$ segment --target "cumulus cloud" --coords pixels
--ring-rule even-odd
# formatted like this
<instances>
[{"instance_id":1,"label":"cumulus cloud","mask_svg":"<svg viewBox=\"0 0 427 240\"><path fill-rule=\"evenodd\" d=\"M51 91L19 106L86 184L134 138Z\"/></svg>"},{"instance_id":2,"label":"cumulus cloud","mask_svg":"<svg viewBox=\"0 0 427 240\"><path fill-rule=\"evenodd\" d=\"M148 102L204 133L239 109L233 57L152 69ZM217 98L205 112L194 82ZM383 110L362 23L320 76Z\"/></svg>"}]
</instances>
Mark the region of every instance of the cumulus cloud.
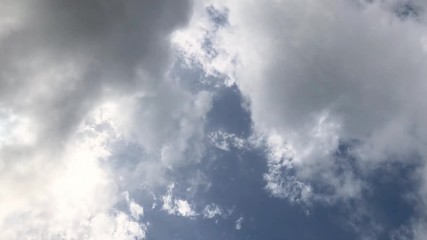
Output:
<instances>
[{"instance_id":1,"label":"cumulus cloud","mask_svg":"<svg viewBox=\"0 0 427 240\"><path fill-rule=\"evenodd\" d=\"M205 67L207 73L218 72L235 82L248 101L255 132L255 138L268 147L268 171L265 175L266 187L273 195L294 200L310 202L314 199L330 202L337 200L360 197L363 189L367 187L362 175L382 166L385 161L398 161L405 163L421 158L424 166L427 157L424 144L427 139L426 111L421 107L426 105L425 94L427 87L425 82L427 57L426 46L426 5L424 1L341 1L333 0L321 1L218 1L212 0L205 3L218 9L226 9L227 25L221 26L211 21L214 26L207 29L193 22L187 36L203 36L209 40L217 55L210 58L208 49L197 43L192 47L191 42L180 36L177 42L192 60ZM421 206L425 198L425 170L420 169L421 187L418 193ZM313 183L324 186L328 191L317 191ZM346 148L346 157L337 157L341 148ZM356 163L352 165L349 158L355 159ZM208 19L200 15L199 19Z\"/></svg>"},{"instance_id":2,"label":"cumulus cloud","mask_svg":"<svg viewBox=\"0 0 427 240\"><path fill-rule=\"evenodd\" d=\"M423 98L425 69L421 67L425 61L423 22L410 17L403 19L396 13L404 1L390 1L378 2L352 1L344 2L332 0L320 3L312 1L276 1L244 4L239 1L209 1L208 5L218 5L227 10L229 25L215 32L214 45L223 55L234 56L228 63L234 67L233 71L215 69L235 78L239 88L248 99L256 132L269 136L273 134L282 138L293 164L301 166L328 164L330 156L336 151L340 141L360 140L363 144L354 152L367 162L375 162L392 157L404 157L415 150L422 152L420 142L415 140L423 133L422 121L424 113L416 107L423 104ZM212 62L195 55L197 60L212 67ZM410 3L422 6L419 2ZM416 134L412 129L417 128Z\"/></svg>"},{"instance_id":3,"label":"cumulus cloud","mask_svg":"<svg viewBox=\"0 0 427 240\"><path fill-rule=\"evenodd\" d=\"M170 77L171 54L170 35L178 28L185 25L191 15L193 2L189 0L135 1L67 1L15 1L3 0L0 12L0 64L0 197L2 204L0 211L0 238L9 239L144 239L146 227L142 222L144 208L128 197L123 199L123 191L132 192L143 178L152 182L162 182L165 170L184 164L199 161L203 153L203 117L210 108L210 95L206 92L190 92L180 86L177 80ZM117 155L115 146L120 143L137 145L143 152L131 167L116 167L127 163ZM180 209L186 209L185 202L179 202ZM119 203L127 205L125 210L117 207ZM113 167L112 159L118 159L119 163ZM187 208L186 214L192 214Z\"/></svg>"},{"instance_id":4,"label":"cumulus cloud","mask_svg":"<svg viewBox=\"0 0 427 240\"><path fill-rule=\"evenodd\" d=\"M242 70L238 74L238 84L243 93L247 95L251 102L252 117L257 130L269 135L278 133L292 151L288 156L301 178L310 178L320 170L332 169L334 162L331 160L341 141L349 142L355 139L362 143L353 152L368 166L389 158L406 159L415 151L424 154L418 138L424 138L422 121L424 114L418 110L418 106L423 104L422 93L426 88L423 79L426 73L422 65L426 60L421 41L425 34L420 23L410 20L402 21L395 16L393 12L386 11L381 3L373 3L360 6L349 2L329 1L320 4L308 1L298 3L285 1L276 3L262 4L258 7L240 11L236 9L236 14L229 21L240 27L237 34L230 34L228 37L241 36L238 53ZM358 193L347 189L351 184L346 184L347 175L343 175L336 186L334 182L338 175L324 176L336 190L338 195L342 189L352 196ZM252 24L255 18L261 20L256 24ZM276 21L281 16L285 16L282 21ZM255 37L253 32L259 32ZM247 40L250 34L253 38Z\"/></svg>"}]
</instances>

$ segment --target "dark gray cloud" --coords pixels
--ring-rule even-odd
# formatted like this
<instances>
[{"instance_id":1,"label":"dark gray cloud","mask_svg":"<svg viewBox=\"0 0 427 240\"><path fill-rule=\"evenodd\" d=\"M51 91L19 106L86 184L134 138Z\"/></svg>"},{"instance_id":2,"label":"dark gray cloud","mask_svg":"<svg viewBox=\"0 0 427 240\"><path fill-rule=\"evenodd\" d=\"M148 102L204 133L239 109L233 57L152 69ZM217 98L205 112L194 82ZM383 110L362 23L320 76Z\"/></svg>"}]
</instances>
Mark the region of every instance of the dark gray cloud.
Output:
<instances>
[{"instance_id":1,"label":"dark gray cloud","mask_svg":"<svg viewBox=\"0 0 427 240\"><path fill-rule=\"evenodd\" d=\"M1 39L2 64L1 89L3 105L12 104L38 115L43 122L46 115L52 123L48 128L53 131L49 138L66 133L77 124L83 114L90 109L93 103L106 94L124 95L140 91L156 91L168 64L169 55L168 35L176 28L185 24L190 14L191 1L49 1L40 1L36 3L30 1L21 6L24 16L19 21L19 27L8 31ZM40 89L44 84L46 89ZM45 76L46 72L51 75Z\"/></svg>"}]
</instances>

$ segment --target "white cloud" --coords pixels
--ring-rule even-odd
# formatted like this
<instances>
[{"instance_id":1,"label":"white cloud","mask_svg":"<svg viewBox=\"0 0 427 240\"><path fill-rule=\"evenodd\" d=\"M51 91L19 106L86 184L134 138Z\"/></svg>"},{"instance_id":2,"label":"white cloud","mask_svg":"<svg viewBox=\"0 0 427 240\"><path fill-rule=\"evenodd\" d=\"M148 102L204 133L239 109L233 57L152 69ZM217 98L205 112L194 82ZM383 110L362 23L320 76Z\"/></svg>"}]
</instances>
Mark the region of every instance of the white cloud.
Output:
<instances>
[{"instance_id":1,"label":"white cloud","mask_svg":"<svg viewBox=\"0 0 427 240\"><path fill-rule=\"evenodd\" d=\"M145 235L145 225L137 221L142 209L132 200L127 202L131 211L131 216L113 207L119 200L119 191L111 176L101 164L110 153L107 147L107 142L114 139L113 133L106 131L94 132L95 125L89 125L83 124L75 135L73 135L63 153L53 155L41 154L35 158L26 161L24 165L7 166L9 171L0 177L2 207L0 211L0 239L56 239L60 237L64 239L112 239L116 240L133 239L143 239Z\"/></svg>"},{"instance_id":2,"label":"white cloud","mask_svg":"<svg viewBox=\"0 0 427 240\"><path fill-rule=\"evenodd\" d=\"M168 214L175 215L179 215L179 216L192 218L198 215L194 209L188 201L182 199L178 199L173 196L172 193L174 186L174 184L170 184L172 185L169 185L168 190L166 195L162 196L163 205L162 206L162 210L166 211Z\"/></svg>"},{"instance_id":3,"label":"white cloud","mask_svg":"<svg viewBox=\"0 0 427 240\"><path fill-rule=\"evenodd\" d=\"M245 218L242 217L238 218L235 222L235 229L237 230L241 230L243 221L244 219Z\"/></svg>"},{"instance_id":4,"label":"white cloud","mask_svg":"<svg viewBox=\"0 0 427 240\"><path fill-rule=\"evenodd\" d=\"M224 211L217 205L215 204L208 204L203 210L203 218L211 219L217 217L215 216L220 216L224 217L225 215Z\"/></svg>"},{"instance_id":5,"label":"white cloud","mask_svg":"<svg viewBox=\"0 0 427 240\"><path fill-rule=\"evenodd\" d=\"M279 135L292 155L286 156L297 170L300 179L308 179L320 169L326 169L331 164L331 157L341 140L347 141L357 139L364 144L354 151L368 167L391 157L403 158L414 151L424 152L417 138L425 138L423 120L425 113L417 107L425 102L422 97L426 88L424 78L426 71L422 66L427 59L422 49L426 33L423 22L408 18L402 21L393 11L403 2L395 1L373 2L345 2L330 0L324 2L308 1L289 1L246 2L234 1L206 1L206 5L214 3L221 9L227 9L229 26L218 29L211 27L210 31L214 33L213 45L219 52L218 60L229 57L228 66L233 66L232 71L216 67L212 60L207 61L200 53L189 54L208 69L212 67L235 80L239 88L250 103L250 109L257 134L266 136ZM425 6L420 1L416 1L421 6ZM417 128L417 133L413 132L412 128ZM422 13L418 18L423 19Z\"/></svg>"},{"instance_id":6,"label":"white cloud","mask_svg":"<svg viewBox=\"0 0 427 240\"><path fill-rule=\"evenodd\" d=\"M245 140L237 136L237 135L220 130L215 132L211 132L208 136L214 146L222 150L226 151L230 151L230 147L232 147L238 149L243 149L246 143Z\"/></svg>"},{"instance_id":7,"label":"white cloud","mask_svg":"<svg viewBox=\"0 0 427 240\"><path fill-rule=\"evenodd\" d=\"M195 10L188 27L176 31L172 36L172 42L185 63L190 67L201 65L206 76L225 77L224 82L217 82L212 85L216 86L221 85L231 86L235 81L233 76L234 66L230 63L235 61L235 55L230 55L227 51L220 46L224 43L221 38L217 38L217 32L222 30L219 25L227 25L227 19L228 11L226 6L219 1L197 1L195 5ZM215 18L220 18L224 21L219 23Z\"/></svg>"},{"instance_id":8,"label":"white cloud","mask_svg":"<svg viewBox=\"0 0 427 240\"><path fill-rule=\"evenodd\" d=\"M139 220L141 216L142 218L144 214L144 210L142 206L137 203L132 199L130 199L128 191L124 193L125 197L125 198L128 204L130 214L133 219L138 220Z\"/></svg>"},{"instance_id":9,"label":"white cloud","mask_svg":"<svg viewBox=\"0 0 427 240\"><path fill-rule=\"evenodd\" d=\"M189 30L183 31L189 38L195 35L208 37L219 55L210 57L205 49L181 36L177 41L187 53L188 57L204 66L207 73L214 72L225 75L234 81L250 104L250 110L255 132L255 140L268 145L269 169L265 176L267 187L273 195L300 201L322 200L331 202L336 200L359 197L366 183L355 174L351 166L344 165L340 172L334 155L341 143L358 143L350 147L350 154L357 159L357 168L365 173L382 166L385 161L400 161L404 163L419 155L425 163L427 156L424 144L427 140L426 111L421 107L427 104L424 96L427 89L425 78L427 59L425 52L426 26L426 1L402 1L398 0L374 1L341 1L337 0L317 1L312 0L256 1L233 0L229 1L205 1L205 7L212 4L219 9L227 9L229 25L221 28L205 23L202 28L196 24L206 18L193 19ZM310 181L325 184L333 191L322 195L312 191ZM427 185L421 182L422 186L419 194L419 202L424 202ZM420 170L421 179L426 179L425 170Z\"/></svg>"},{"instance_id":10,"label":"white cloud","mask_svg":"<svg viewBox=\"0 0 427 240\"><path fill-rule=\"evenodd\" d=\"M98 215L93 218L90 223L90 227L89 238L86 234L87 239L99 240L104 239L123 240L127 240L144 239L145 235L146 227L141 225L134 221L130 219L128 215L127 215L122 212L118 212L114 218L108 216L102 215ZM84 239L85 235L82 235L83 239Z\"/></svg>"},{"instance_id":11,"label":"white cloud","mask_svg":"<svg viewBox=\"0 0 427 240\"><path fill-rule=\"evenodd\" d=\"M178 214L184 217L192 217L197 215L197 213L193 210L191 205L185 200L178 199L175 203L176 205L176 209Z\"/></svg>"}]
</instances>

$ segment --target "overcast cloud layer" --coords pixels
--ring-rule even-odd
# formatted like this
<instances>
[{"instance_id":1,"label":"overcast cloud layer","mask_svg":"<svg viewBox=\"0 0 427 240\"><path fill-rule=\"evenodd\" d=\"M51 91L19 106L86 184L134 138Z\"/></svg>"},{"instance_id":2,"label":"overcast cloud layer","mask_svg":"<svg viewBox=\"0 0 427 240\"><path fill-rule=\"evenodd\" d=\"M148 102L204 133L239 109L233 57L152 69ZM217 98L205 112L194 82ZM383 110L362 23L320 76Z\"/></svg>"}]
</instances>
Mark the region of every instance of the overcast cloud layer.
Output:
<instances>
[{"instance_id":1,"label":"overcast cloud layer","mask_svg":"<svg viewBox=\"0 0 427 240\"><path fill-rule=\"evenodd\" d=\"M415 0L366 1L362 0L269 0L265 1L245 0L146 0L108 1L0 0L0 239L68 240L197 239L424 239L427 234L427 151L427 101L424 96L427 89L427 2Z\"/></svg>"}]
</instances>

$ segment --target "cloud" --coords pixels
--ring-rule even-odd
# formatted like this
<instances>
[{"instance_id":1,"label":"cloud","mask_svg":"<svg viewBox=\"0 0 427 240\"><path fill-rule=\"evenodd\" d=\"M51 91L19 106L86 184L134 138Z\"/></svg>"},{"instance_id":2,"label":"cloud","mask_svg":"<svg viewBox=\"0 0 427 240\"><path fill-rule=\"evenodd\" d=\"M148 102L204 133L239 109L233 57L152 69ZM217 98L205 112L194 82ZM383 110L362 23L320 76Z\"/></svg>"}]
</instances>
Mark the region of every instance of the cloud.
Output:
<instances>
[{"instance_id":1,"label":"cloud","mask_svg":"<svg viewBox=\"0 0 427 240\"><path fill-rule=\"evenodd\" d=\"M199 161L203 153L203 131L204 117L211 104L210 95L206 92L191 92L179 85L179 81L171 77L169 73L173 57L170 44L170 36L176 29L185 25L192 12L192 0L133 1L50 1L14 1L4 0L2 6L0 20L0 73L0 197L2 204L0 211L0 239L114 239L144 239L146 227L142 222L144 208L128 197L125 201L121 194L128 191L131 195L142 180L148 180L154 184L163 183L167 169ZM131 165L126 158L118 156L117 145L121 144L126 146L135 145L144 152ZM192 214L185 202L178 202L180 212L187 215ZM120 204L126 205L126 209L119 209Z\"/></svg>"},{"instance_id":2,"label":"cloud","mask_svg":"<svg viewBox=\"0 0 427 240\"><path fill-rule=\"evenodd\" d=\"M238 218L235 222L235 229L237 230L241 230L242 228L242 224L244 219L245 218L242 217Z\"/></svg>"},{"instance_id":3,"label":"cloud","mask_svg":"<svg viewBox=\"0 0 427 240\"><path fill-rule=\"evenodd\" d=\"M205 8L212 5L217 9L226 9L227 25L220 26L213 21L209 24L197 25L199 19L203 24L209 14L193 19L189 30L182 31L189 38L193 36L209 39L211 48L217 52L215 56L209 55L210 50L181 36L176 41L190 59L205 68L208 75L213 72L235 83L248 101L254 128L254 144L267 146L268 172L264 175L268 190L275 196L303 202L319 201L331 203L340 200L359 198L369 185L364 178L386 162L397 161L405 164L421 159L424 166L427 157L424 144L427 139L426 111L421 108L427 103L424 97L427 87L425 82L427 58L426 45L426 4L422 1L312 1L205 1ZM426 195L425 167L418 171L421 179L418 201L422 206ZM340 149L347 149L343 155Z\"/></svg>"},{"instance_id":4,"label":"cloud","mask_svg":"<svg viewBox=\"0 0 427 240\"><path fill-rule=\"evenodd\" d=\"M206 77L212 76L223 80L214 83L204 80L206 84L211 84L214 86L226 85L224 86L232 86L235 80L230 73L234 71L234 65L229 63L235 60L233 55L229 55L220 45L224 43L217 36L224 26L228 26L228 11L227 7L219 1L198 1L195 5L195 10L188 27L180 29L172 35L172 42L176 50L186 65L191 68L203 67L203 72Z\"/></svg>"},{"instance_id":5,"label":"cloud","mask_svg":"<svg viewBox=\"0 0 427 240\"><path fill-rule=\"evenodd\" d=\"M185 23L190 5L189 1L136 2L122 3L113 0L101 3L81 1L64 1L60 3L48 0L35 3L28 1L18 4L6 0L6 6L22 11L17 27L9 31L1 40L1 49L6 52L2 56L2 71L1 80L2 105L7 106L13 105L17 109L42 120L42 116L50 116L51 128L43 129L50 138L60 138L79 122L78 118L102 97L120 95L143 91L155 90L162 79L168 63L169 54L167 37L175 27ZM173 14L169 14L170 6L177 10Z\"/></svg>"},{"instance_id":6,"label":"cloud","mask_svg":"<svg viewBox=\"0 0 427 240\"><path fill-rule=\"evenodd\" d=\"M227 9L229 26L214 30L214 48L234 60L227 61L234 71L215 69L235 79L238 87L250 103L250 109L256 132L266 136L277 135L283 138L283 144L291 151L287 157L292 160L292 164L302 169L300 178L312 175L307 169L318 169L313 165L327 165L341 141L348 142L356 139L363 143L353 152L368 165L385 159L406 157L414 151L423 152L417 137L423 138L423 112L417 108L423 101L425 69L421 67L426 60L422 42L425 37L424 24L411 18L403 20L393 11L403 3L395 0L382 3L328 1L324 3L316 3L312 1L278 1L244 4L238 0L228 2L212 1L208 3ZM194 59L212 67L213 62L195 54ZM415 127L419 132L413 133Z\"/></svg>"},{"instance_id":7,"label":"cloud","mask_svg":"<svg viewBox=\"0 0 427 240\"><path fill-rule=\"evenodd\" d=\"M168 214L173 215L179 215L179 216L192 218L198 215L188 201L181 199L175 199L172 194L172 191L174 187L174 184L172 184L168 187L168 191L166 195L162 196L163 205L162 206L162 210L166 211Z\"/></svg>"},{"instance_id":8,"label":"cloud","mask_svg":"<svg viewBox=\"0 0 427 240\"><path fill-rule=\"evenodd\" d=\"M369 4L362 7L336 1L319 4L307 1L299 3L286 2L273 4L262 4L256 8L247 9L252 13L237 10L241 15L235 13L236 19L229 19L240 27L239 32L242 47L238 53L241 60L242 69L239 73L238 84L242 92L250 98L252 117L257 130L267 135L278 134L284 138L284 142L293 152L286 157L292 160L299 178L306 179L318 176L319 171L327 171L333 168L333 156L341 141L347 142L358 139L362 144L353 151L365 165L363 169L375 167L378 162L392 158L408 159L414 151L422 153L423 151L416 138L426 138L410 131L414 127L422 125L423 114L416 109L422 102L420 89L425 89L423 78L426 74L425 69L420 67L426 60L420 41L425 34L420 24L413 21L402 22L390 12L383 9L380 3ZM352 183L348 184L346 179L352 177L345 174L337 175L331 173L323 179L343 197L359 195L358 189L350 190ZM249 41L244 40L255 32L259 33ZM285 16L282 22L273 20L280 16ZM262 19L258 24L251 24L254 19ZM264 56L263 61L256 61L260 56ZM284 39L279 42L272 39ZM387 39L396 39L393 43Z\"/></svg>"},{"instance_id":9,"label":"cloud","mask_svg":"<svg viewBox=\"0 0 427 240\"><path fill-rule=\"evenodd\" d=\"M125 192L125 198L129 206L129 211L133 219L139 220L144 214L144 210L142 206L137 203L132 199L130 199L129 194L128 192Z\"/></svg>"},{"instance_id":10,"label":"cloud","mask_svg":"<svg viewBox=\"0 0 427 240\"><path fill-rule=\"evenodd\" d=\"M102 166L105 159L110 153L105 144L113 137L105 131L99 132L93 131L93 126L83 125L68 143L64 151L54 156L40 153L29 160L25 159L25 165L19 165L9 166L8 171L3 173L0 179L1 186L0 195L4 206L0 211L0 217L1 239L20 239L24 238L37 239L81 239L85 238L96 239L143 239L145 235L145 224L138 222L139 218L141 207L128 197L126 203L130 209L130 214L116 208L115 204L122 201L120 197L120 192L112 177Z\"/></svg>"},{"instance_id":11,"label":"cloud","mask_svg":"<svg viewBox=\"0 0 427 240\"><path fill-rule=\"evenodd\" d=\"M424 97L427 56L426 5L423 1L388 0L384 1L342 1L334 0L272 1L210 0L193 2L189 0L131 1L106 0L102 1L4 0L0 12L0 174L0 239L15 239L143 239L148 228L144 222L144 208L131 197L143 181L149 189L168 185L173 178L172 173L186 166L200 164L206 149L206 140L224 151L241 150L250 146L264 150L268 167L264 175L265 189L273 196L300 203L324 202L332 203L361 197L370 184L364 178L386 162L397 161L404 163L420 159L425 165L427 133L426 113L421 107L427 103ZM205 135L205 119L212 106L211 92L191 89L181 84L180 72L171 74L174 56L196 69L203 68L205 77L213 76L223 80L223 85L237 87L243 95L253 124L253 136L247 140L221 130ZM172 195L173 184L162 198L162 210L169 214L192 218L202 216L208 219L223 215L221 208L213 204L197 211L191 199L184 200ZM427 194L426 167L417 170L420 186L416 196L423 215L427 214L423 206ZM190 181L189 195L195 195L202 184L208 190L211 183L204 175L199 174ZM415 236L421 239L425 222L414 219L411 228ZM235 222L236 229L241 229L243 216Z\"/></svg>"},{"instance_id":12,"label":"cloud","mask_svg":"<svg viewBox=\"0 0 427 240\"><path fill-rule=\"evenodd\" d=\"M208 204L210 205L206 205L206 206L203 210L203 218L211 219L217 217L215 216L220 216L225 217L225 213L224 212L218 205L214 204Z\"/></svg>"},{"instance_id":13,"label":"cloud","mask_svg":"<svg viewBox=\"0 0 427 240\"><path fill-rule=\"evenodd\" d=\"M238 149L243 149L245 145L245 140L232 133L225 132L221 130L215 132L211 132L208 137L214 146L224 151L230 151L231 146L232 147Z\"/></svg>"}]
</instances>

